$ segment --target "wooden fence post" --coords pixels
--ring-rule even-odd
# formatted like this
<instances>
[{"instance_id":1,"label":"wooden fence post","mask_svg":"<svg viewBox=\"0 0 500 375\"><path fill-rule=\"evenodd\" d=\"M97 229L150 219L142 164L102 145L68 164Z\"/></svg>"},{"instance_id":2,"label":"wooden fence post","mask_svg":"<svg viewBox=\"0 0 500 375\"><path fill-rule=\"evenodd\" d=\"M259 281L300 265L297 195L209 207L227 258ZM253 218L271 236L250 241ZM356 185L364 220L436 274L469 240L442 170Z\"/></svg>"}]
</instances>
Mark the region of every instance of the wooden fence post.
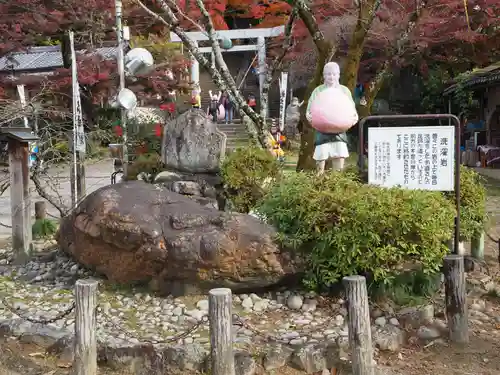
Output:
<instances>
[{"instance_id":1,"label":"wooden fence post","mask_svg":"<svg viewBox=\"0 0 500 375\"><path fill-rule=\"evenodd\" d=\"M235 375L235 369L233 349L232 324L232 294L230 289L224 288L217 288L209 291L209 314L210 332L211 354L211 375Z\"/></svg>"},{"instance_id":2,"label":"wooden fence post","mask_svg":"<svg viewBox=\"0 0 500 375\"><path fill-rule=\"evenodd\" d=\"M76 310L75 315L75 353L73 367L73 375L97 375L97 356L96 333L96 315L97 301L98 281L94 280L77 280L75 287Z\"/></svg>"},{"instance_id":3,"label":"wooden fence post","mask_svg":"<svg viewBox=\"0 0 500 375\"><path fill-rule=\"evenodd\" d=\"M485 233L486 232L482 231L481 232L474 235L471 240L471 253L472 257L478 260L484 260L484 251L485 237Z\"/></svg>"},{"instance_id":4,"label":"wooden fence post","mask_svg":"<svg viewBox=\"0 0 500 375\"><path fill-rule=\"evenodd\" d=\"M356 275L342 278L345 289L348 309L348 325L349 345L352 352L352 359L353 375L374 375L374 365L370 318L366 281L365 277Z\"/></svg>"},{"instance_id":5,"label":"wooden fence post","mask_svg":"<svg viewBox=\"0 0 500 375\"><path fill-rule=\"evenodd\" d=\"M468 312L466 294L466 284L464 268L464 259L462 255L449 255L444 258L445 291L446 309L446 313L449 331L450 341L457 343L469 343L468 322Z\"/></svg>"},{"instance_id":6,"label":"wooden fence post","mask_svg":"<svg viewBox=\"0 0 500 375\"><path fill-rule=\"evenodd\" d=\"M39 201L35 202L35 219L37 220L41 220L46 219L47 212L46 207L46 202L44 201Z\"/></svg>"},{"instance_id":7,"label":"wooden fence post","mask_svg":"<svg viewBox=\"0 0 500 375\"><path fill-rule=\"evenodd\" d=\"M15 139L9 138L8 143L10 179L12 230L12 245L16 264L23 264L30 259L32 230L31 225L31 213L29 185L29 169L28 165L29 153L29 149L28 142L20 141Z\"/></svg>"}]
</instances>

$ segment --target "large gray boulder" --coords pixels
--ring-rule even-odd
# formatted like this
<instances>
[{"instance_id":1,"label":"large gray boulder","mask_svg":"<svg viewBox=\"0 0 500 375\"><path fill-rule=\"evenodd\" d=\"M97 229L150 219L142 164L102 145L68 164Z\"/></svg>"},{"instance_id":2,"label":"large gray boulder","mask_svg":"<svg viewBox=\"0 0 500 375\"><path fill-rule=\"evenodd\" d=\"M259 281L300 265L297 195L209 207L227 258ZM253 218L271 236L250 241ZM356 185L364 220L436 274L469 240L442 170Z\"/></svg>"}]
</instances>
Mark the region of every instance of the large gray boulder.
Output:
<instances>
[{"instance_id":1,"label":"large gray boulder","mask_svg":"<svg viewBox=\"0 0 500 375\"><path fill-rule=\"evenodd\" d=\"M272 227L249 215L221 212L214 208L205 207L186 196L170 191L167 187L135 181L110 185L93 192L83 200L72 214L62 219L58 239L61 249L70 254L81 263L102 273L111 280L120 283L149 283L152 288L168 293L181 294L204 292L214 287L228 287L234 290L247 290L272 286L294 276L301 264L288 252L281 249L274 241L275 232Z\"/></svg>"},{"instance_id":2,"label":"large gray boulder","mask_svg":"<svg viewBox=\"0 0 500 375\"><path fill-rule=\"evenodd\" d=\"M182 114L174 120L170 121L165 125L162 149L162 160L168 169L192 173L218 173L220 162L224 157L226 146L226 135L218 130L215 123L201 110L197 109L192 109Z\"/></svg>"}]
</instances>

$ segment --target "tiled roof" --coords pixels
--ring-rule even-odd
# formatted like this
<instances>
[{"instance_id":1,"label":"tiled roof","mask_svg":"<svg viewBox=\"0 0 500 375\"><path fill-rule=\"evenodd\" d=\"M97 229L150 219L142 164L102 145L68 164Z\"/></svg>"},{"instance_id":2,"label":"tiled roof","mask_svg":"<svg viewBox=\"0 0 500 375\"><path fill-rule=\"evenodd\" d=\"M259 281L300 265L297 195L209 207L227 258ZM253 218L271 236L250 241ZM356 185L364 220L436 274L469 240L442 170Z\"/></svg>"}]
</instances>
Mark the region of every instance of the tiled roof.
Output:
<instances>
[{"instance_id":1,"label":"tiled roof","mask_svg":"<svg viewBox=\"0 0 500 375\"><path fill-rule=\"evenodd\" d=\"M488 85L495 84L500 84L500 61L487 67L470 72L467 78L461 82L462 88L467 88L474 89L476 86L488 84ZM450 86L444 90L443 95L446 96L453 94L458 88L458 84L455 83Z\"/></svg>"},{"instance_id":2,"label":"tiled roof","mask_svg":"<svg viewBox=\"0 0 500 375\"><path fill-rule=\"evenodd\" d=\"M49 46L47 47L32 47L24 51L11 53L0 58L0 72L26 72L44 70L51 70L63 67L62 55L60 51L60 46ZM117 51L117 47L102 47L96 49L96 52L106 59L111 59L116 57ZM85 51L78 51L81 53L85 53Z\"/></svg>"}]
</instances>

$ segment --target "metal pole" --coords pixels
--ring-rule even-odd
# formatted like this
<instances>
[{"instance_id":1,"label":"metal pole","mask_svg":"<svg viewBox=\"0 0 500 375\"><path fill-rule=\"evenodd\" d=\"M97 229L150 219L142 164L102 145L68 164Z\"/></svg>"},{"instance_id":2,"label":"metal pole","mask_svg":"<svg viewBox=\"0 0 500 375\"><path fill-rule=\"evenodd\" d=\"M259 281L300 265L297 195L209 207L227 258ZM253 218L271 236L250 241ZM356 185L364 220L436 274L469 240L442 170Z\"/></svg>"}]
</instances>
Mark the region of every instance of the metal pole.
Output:
<instances>
[{"instance_id":1,"label":"metal pole","mask_svg":"<svg viewBox=\"0 0 500 375\"><path fill-rule=\"evenodd\" d=\"M122 15L122 0L115 0L116 26L117 37L118 45L117 64L119 77L120 81L120 91L125 88L125 79L124 56L124 40L123 36ZM127 128L127 111L123 108L121 108L121 124L123 132L123 173L125 177L127 175L128 161L128 149L127 145L128 141Z\"/></svg>"},{"instance_id":2,"label":"metal pole","mask_svg":"<svg viewBox=\"0 0 500 375\"><path fill-rule=\"evenodd\" d=\"M72 198L72 208L76 207L78 201L77 182L77 152L76 148L77 146L78 116L78 110L77 95L79 95L79 91L75 91L78 84L77 69L76 54L74 44L74 33L70 30L69 35L71 54L72 86L73 111L73 115L72 152L73 175Z\"/></svg>"}]
</instances>

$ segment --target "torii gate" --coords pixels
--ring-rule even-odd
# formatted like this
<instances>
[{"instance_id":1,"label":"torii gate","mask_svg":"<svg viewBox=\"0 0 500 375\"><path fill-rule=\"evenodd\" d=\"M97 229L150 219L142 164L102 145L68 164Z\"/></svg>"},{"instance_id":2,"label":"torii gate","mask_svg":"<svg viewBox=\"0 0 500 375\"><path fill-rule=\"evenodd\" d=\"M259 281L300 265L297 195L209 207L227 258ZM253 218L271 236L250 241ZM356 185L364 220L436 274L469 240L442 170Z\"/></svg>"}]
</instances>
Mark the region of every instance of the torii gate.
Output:
<instances>
[{"instance_id":1,"label":"torii gate","mask_svg":"<svg viewBox=\"0 0 500 375\"><path fill-rule=\"evenodd\" d=\"M282 35L284 32L284 25L271 28L245 29L225 30L216 31L216 36L217 40L228 39L232 41L236 39L257 39L257 44L251 45L236 45L229 49L220 48L222 52L258 51L259 83L259 94L261 99L263 95L262 93L266 75L266 50L265 39ZM198 46L198 42L210 40L207 34L203 32L186 32L187 36ZM199 64L193 55L191 67L191 81L199 85ZM183 42L175 33L170 32L170 42ZM203 53L212 53L212 47L202 47L198 49Z\"/></svg>"}]
</instances>

